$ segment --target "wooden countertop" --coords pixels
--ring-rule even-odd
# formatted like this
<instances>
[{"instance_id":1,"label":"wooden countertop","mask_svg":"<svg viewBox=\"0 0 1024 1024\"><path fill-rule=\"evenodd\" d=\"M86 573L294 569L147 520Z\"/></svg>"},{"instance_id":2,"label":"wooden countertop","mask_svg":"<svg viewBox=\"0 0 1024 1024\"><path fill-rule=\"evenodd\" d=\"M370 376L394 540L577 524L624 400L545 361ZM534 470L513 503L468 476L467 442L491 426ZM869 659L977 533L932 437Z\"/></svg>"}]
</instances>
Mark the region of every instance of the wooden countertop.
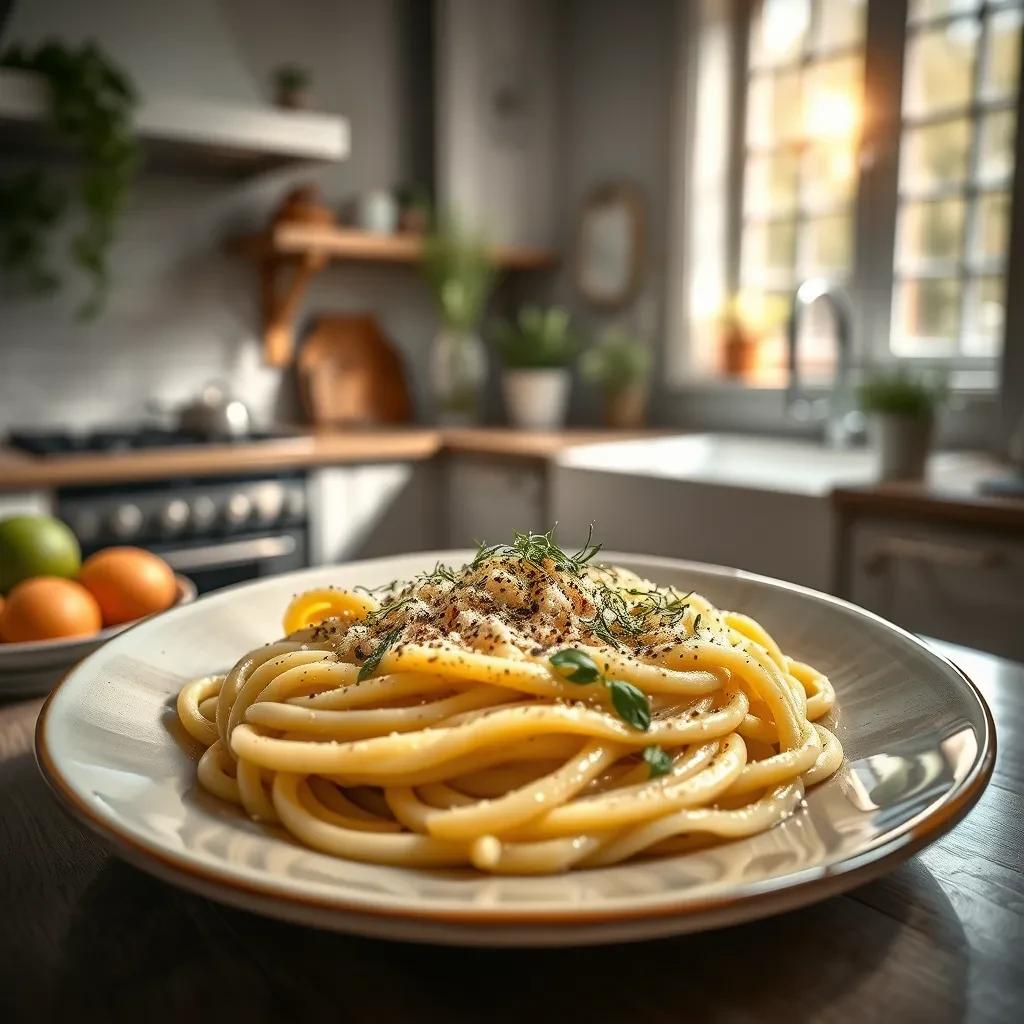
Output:
<instances>
[{"instance_id":1,"label":"wooden countertop","mask_svg":"<svg viewBox=\"0 0 1024 1024\"><path fill-rule=\"evenodd\" d=\"M1024 978L1019 947L1024 928L1024 873L1019 832L1024 809L1024 666L946 644L935 645L972 675L993 711L999 738L994 777L978 804L954 830L887 876L830 900L768 919L717 931L637 944L574 949L502 950L415 946L323 932L266 919L176 889L122 862L58 808L31 755L33 726L40 699L0 706L0 975L0 1018L14 1021L244 1019L250 1024L283 1020L466 1022L628 1021L656 1024L692 1017L699 1020L860 1023L865 1020L949 1022L1012 1020L1024 999Z\"/></svg>"},{"instance_id":2,"label":"wooden countertop","mask_svg":"<svg viewBox=\"0 0 1024 1024\"><path fill-rule=\"evenodd\" d=\"M246 443L216 444L111 453L87 453L40 458L0 445L0 489L49 489L64 486L120 483L177 477L251 473L360 462L426 460L441 451L546 459L572 445L632 438L655 432L628 432L591 429L533 432L501 428L438 429L425 426L395 429L303 432L290 437Z\"/></svg>"},{"instance_id":3,"label":"wooden countertop","mask_svg":"<svg viewBox=\"0 0 1024 1024\"><path fill-rule=\"evenodd\" d=\"M960 458L953 459L942 474L933 474L925 481L880 483L862 486L840 488L833 492L833 500L840 511L849 516L858 515L881 516L1018 530L1024 529L1024 496L991 495L980 491L980 485L987 480L1009 477L1012 471L1008 466L986 458L966 454Z\"/></svg>"}]
</instances>

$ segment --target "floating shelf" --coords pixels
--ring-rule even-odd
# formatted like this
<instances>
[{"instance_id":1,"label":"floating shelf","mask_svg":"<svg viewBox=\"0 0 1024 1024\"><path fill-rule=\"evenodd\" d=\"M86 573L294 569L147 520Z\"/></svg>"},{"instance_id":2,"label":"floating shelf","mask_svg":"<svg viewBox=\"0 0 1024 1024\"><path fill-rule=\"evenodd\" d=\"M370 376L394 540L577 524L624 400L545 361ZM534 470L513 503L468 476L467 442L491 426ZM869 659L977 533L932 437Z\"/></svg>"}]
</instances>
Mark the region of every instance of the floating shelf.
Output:
<instances>
[{"instance_id":1,"label":"floating shelf","mask_svg":"<svg viewBox=\"0 0 1024 1024\"><path fill-rule=\"evenodd\" d=\"M135 130L149 159L158 164L180 165L242 173L254 173L295 163L343 161L349 154L350 137L348 120L336 115L209 101L198 97L142 97L134 116ZM0 140L31 150L61 150L62 146L49 129L49 101L47 80L34 72L0 68Z\"/></svg>"},{"instance_id":2,"label":"floating shelf","mask_svg":"<svg viewBox=\"0 0 1024 1024\"><path fill-rule=\"evenodd\" d=\"M237 239L231 244L235 250L260 264L262 276L263 326L265 358L272 365L284 365L290 360L294 349L294 321L300 302L313 278L331 261L416 265L423 255L423 237L415 234L381 235L353 229L297 222L280 224L263 233ZM557 255L549 250L525 247L495 246L492 252L498 267L511 271L539 270L557 265Z\"/></svg>"}]
</instances>

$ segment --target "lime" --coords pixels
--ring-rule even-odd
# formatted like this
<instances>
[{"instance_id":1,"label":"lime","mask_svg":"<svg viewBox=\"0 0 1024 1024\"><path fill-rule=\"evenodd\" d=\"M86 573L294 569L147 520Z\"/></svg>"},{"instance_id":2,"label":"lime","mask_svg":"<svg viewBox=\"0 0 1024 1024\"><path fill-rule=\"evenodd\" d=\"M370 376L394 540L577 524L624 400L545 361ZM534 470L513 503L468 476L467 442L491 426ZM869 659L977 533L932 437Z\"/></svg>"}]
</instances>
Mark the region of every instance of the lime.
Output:
<instances>
[{"instance_id":1,"label":"lime","mask_svg":"<svg viewBox=\"0 0 1024 1024\"><path fill-rule=\"evenodd\" d=\"M0 521L0 593L5 593L22 580L37 576L76 577L80 569L81 557L78 541L73 533L63 522L48 516L19 515Z\"/></svg>"}]
</instances>

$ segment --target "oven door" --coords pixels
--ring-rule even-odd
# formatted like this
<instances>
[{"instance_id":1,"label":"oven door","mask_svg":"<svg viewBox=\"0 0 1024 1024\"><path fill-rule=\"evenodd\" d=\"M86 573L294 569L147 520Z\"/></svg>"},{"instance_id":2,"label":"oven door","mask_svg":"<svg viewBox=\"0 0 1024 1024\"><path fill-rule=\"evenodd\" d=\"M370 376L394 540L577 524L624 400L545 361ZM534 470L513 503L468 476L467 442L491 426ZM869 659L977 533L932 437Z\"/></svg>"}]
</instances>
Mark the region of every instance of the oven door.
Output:
<instances>
[{"instance_id":1,"label":"oven door","mask_svg":"<svg viewBox=\"0 0 1024 1024\"><path fill-rule=\"evenodd\" d=\"M236 583L303 568L308 565L307 542L305 530L295 529L247 534L187 544L151 545L151 550L161 555L175 571L190 578L201 594Z\"/></svg>"}]
</instances>

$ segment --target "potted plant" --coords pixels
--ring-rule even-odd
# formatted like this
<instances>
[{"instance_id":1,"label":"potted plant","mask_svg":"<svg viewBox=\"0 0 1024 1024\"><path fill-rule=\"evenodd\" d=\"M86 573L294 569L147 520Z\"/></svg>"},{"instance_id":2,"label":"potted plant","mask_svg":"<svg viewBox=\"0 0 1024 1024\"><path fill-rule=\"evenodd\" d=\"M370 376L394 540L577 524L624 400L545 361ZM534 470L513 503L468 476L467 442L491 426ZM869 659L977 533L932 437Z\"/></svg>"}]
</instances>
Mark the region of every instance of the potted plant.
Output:
<instances>
[{"instance_id":1,"label":"potted plant","mask_svg":"<svg viewBox=\"0 0 1024 1024\"><path fill-rule=\"evenodd\" d=\"M308 109L311 105L311 73L306 69L297 65L283 65L274 70L273 77L275 92L275 101L278 106L285 109Z\"/></svg>"},{"instance_id":2,"label":"potted plant","mask_svg":"<svg viewBox=\"0 0 1024 1024\"><path fill-rule=\"evenodd\" d=\"M756 368L756 362L759 333L755 326L756 319L751 308L752 298L742 293L729 300L722 311L719 318L722 370L727 377L745 378L751 375Z\"/></svg>"},{"instance_id":3,"label":"potted plant","mask_svg":"<svg viewBox=\"0 0 1024 1024\"><path fill-rule=\"evenodd\" d=\"M527 429L556 429L564 423L571 384L570 368L577 349L570 327L570 317L565 309L558 307L543 310L534 306L526 306L520 310L515 323L500 323L497 334L498 349L504 366L502 384L506 408L513 425Z\"/></svg>"},{"instance_id":4,"label":"potted plant","mask_svg":"<svg viewBox=\"0 0 1024 1024\"><path fill-rule=\"evenodd\" d=\"M16 167L0 176L0 269L22 280L36 293L53 292L64 282L51 253L55 239L67 240L68 256L89 281L90 289L78 312L84 320L97 316L104 306L112 278L109 255L142 157L132 121L137 99L131 79L92 42L74 46L51 40L30 51L14 45L0 55L1 66L39 74L45 79L48 91L50 128L76 159L73 175L30 164ZM60 230L70 221L72 231Z\"/></svg>"},{"instance_id":5,"label":"potted plant","mask_svg":"<svg viewBox=\"0 0 1024 1024\"><path fill-rule=\"evenodd\" d=\"M455 425L478 421L481 393L487 370L486 352L477 330L493 287L496 267L484 242L449 220L438 223L424 239L422 267L438 306L442 322L431 353L431 383L438 421Z\"/></svg>"},{"instance_id":6,"label":"potted plant","mask_svg":"<svg viewBox=\"0 0 1024 1024\"><path fill-rule=\"evenodd\" d=\"M945 383L940 379L930 381L918 374L900 369L894 371L874 373L859 388L859 402L868 419L869 432L878 457L880 480L915 480L923 478L933 433L935 414L945 395Z\"/></svg>"},{"instance_id":7,"label":"potted plant","mask_svg":"<svg viewBox=\"0 0 1024 1024\"><path fill-rule=\"evenodd\" d=\"M600 343L585 352L581 359L581 371L584 377L601 388L603 396L603 419L608 428L629 429L640 427L645 419L651 363L651 352L648 346L621 329L614 328L606 332Z\"/></svg>"}]
</instances>

